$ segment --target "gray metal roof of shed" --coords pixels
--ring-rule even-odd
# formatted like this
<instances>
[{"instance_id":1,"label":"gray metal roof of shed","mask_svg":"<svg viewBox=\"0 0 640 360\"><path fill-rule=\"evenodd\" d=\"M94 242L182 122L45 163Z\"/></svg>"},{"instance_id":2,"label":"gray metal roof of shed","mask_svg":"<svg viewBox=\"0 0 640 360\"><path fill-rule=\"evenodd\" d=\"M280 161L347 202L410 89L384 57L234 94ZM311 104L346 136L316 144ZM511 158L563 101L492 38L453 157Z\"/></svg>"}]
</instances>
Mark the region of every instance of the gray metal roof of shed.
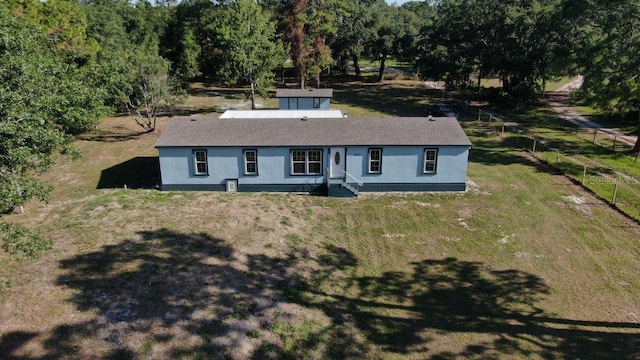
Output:
<instances>
[{"instance_id":1,"label":"gray metal roof of shed","mask_svg":"<svg viewBox=\"0 0 640 360\"><path fill-rule=\"evenodd\" d=\"M223 119L217 118L181 118L173 119L167 124L155 147L220 147L239 146L244 147L271 146L377 146L400 145L435 146L471 146L471 143L456 118L434 117L432 121L425 117L391 117L389 118L337 118L327 119L309 118L305 120L288 118L257 119L253 118L244 119L232 118Z\"/></svg>"},{"instance_id":2,"label":"gray metal roof of shed","mask_svg":"<svg viewBox=\"0 0 640 360\"><path fill-rule=\"evenodd\" d=\"M299 119L304 117L311 118L341 118L345 117L343 112L340 110L320 110L316 109L312 110L289 110L285 109L277 110L265 109L263 110L227 110L218 118L297 118Z\"/></svg>"},{"instance_id":3,"label":"gray metal roof of shed","mask_svg":"<svg viewBox=\"0 0 640 360\"><path fill-rule=\"evenodd\" d=\"M327 88L323 89L276 89L276 97L279 98L283 97L288 98L316 97L325 98L331 98L333 94L333 89Z\"/></svg>"}]
</instances>

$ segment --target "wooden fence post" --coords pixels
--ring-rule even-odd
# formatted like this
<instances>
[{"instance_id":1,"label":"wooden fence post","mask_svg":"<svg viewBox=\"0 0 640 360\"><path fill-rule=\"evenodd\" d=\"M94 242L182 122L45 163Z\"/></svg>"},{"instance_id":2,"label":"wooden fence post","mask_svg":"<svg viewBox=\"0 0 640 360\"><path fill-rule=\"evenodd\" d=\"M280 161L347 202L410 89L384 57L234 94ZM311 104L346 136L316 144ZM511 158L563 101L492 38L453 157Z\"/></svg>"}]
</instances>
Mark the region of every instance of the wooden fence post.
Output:
<instances>
[{"instance_id":1,"label":"wooden fence post","mask_svg":"<svg viewBox=\"0 0 640 360\"><path fill-rule=\"evenodd\" d=\"M586 176L587 172L587 167L588 166L584 165L583 174L581 184L584 185L585 183Z\"/></svg>"},{"instance_id":2,"label":"wooden fence post","mask_svg":"<svg viewBox=\"0 0 640 360\"><path fill-rule=\"evenodd\" d=\"M533 146L533 151L532 151L535 155L536 149L536 147L537 141L538 140L534 139Z\"/></svg>"},{"instance_id":3,"label":"wooden fence post","mask_svg":"<svg viewBox=\"0 0 640 360\"><path fill-rule=\"evenodd\" d=\"M505 125L503 121L502 124L501 135L504 136Z\"/></svg>"},{"instance_id":4,"label":"wooden fence post","mask_svg":"<svg viewBox=\"0 0 640 360\"><path fill-rule=\"evenodd\" d=\"M557 157L556 158L556 163L559 163L560 155L559 150L557 150L556 153Z\"/></svg>"},{"instance_id":5,"label":"wooden fence post","mask_svg":"<svg viewBox=\"0 0 640 360\"><path fill-rule=\"evenodd\" d=\"M614 204L615 206L617 196L618 188L618 182L616 181L613 195L612 200L612 204Z\"/></svg>"},{"instance_id":6,"label":"wooden fence post","mask_svg":"<svg viewBox=\"0 0 640 360\"><path fill-rule=\"evenodd\" d=\"M482 110L480 109L479 108L478 117L478 121L482 120L481 119L481 114Z\"/></svg>"},{"instance_id":7,"label":"wooden fence post","mask_svg":"<svg viewBox=\"0 0 640 360\"><path fill-rule=\"evenodd\" d=\"M613 142L613 151L615 152L617 137L618 136L615 136Z\"/></svg>"},{"instance_id":8,"label":"wooden fence post","mask_svg":"<svg viewBox=\"0 0 640 360\"><path fill-rule=\"evenodd\" d=\"M591 141L595 144L598 131L598 129L595 129L594 134L593 141Z\"/></svg>"}]
</instances>

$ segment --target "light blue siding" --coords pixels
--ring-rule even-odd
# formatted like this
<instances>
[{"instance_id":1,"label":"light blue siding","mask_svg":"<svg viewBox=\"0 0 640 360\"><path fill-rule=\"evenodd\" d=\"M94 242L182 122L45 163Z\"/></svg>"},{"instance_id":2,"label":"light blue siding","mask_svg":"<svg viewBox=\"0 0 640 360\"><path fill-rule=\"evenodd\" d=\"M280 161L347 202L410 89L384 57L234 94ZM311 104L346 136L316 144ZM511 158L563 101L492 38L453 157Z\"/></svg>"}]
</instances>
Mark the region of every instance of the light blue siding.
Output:
<instances>
[{"instance_id":1,"label":"light blue siding","mask_svg":"<svg viewBox=\"0 0 640 360\"><path fill-rule=\"evenodd\" d=\"M313 104L314 98L310 97L308 98L279 98L279 109L284 110L311 110L315 109L320 110L330 110L330 98L320 98L320 105L318 108L314 108Z\"/></svg>"},{"instance_id":2,"label":"light blue siding","mask_svg":"<svg viewBox=\"0 0 640 360\"><path fill-rule=\"evenodd\" d=\"M347 172L361 180L364 184L371 183L464 183L466 179L468 155L468 147L453 146L437 147L390 146L386 147L347 147ZM369 148L382 148L382 164L381 173L373 174L368 174L368 152ZM423 173L424 152L425 148L438 149L437 169L436 173Z\"/></svg>"},{"instance_id":3,"label":"light blue siding","mask_svg":"<svg viewBox=\"0 0 640 360\"><path fill-rule=\"evenodd\" d=\"M323 174L311 176L291 175L291 167L290 152L295 147L279 148L274 147L262 148L250 148L232 147L228 148L208 147L201 148L159 148L160 166L163 186L170 185L224 185L227 179L238 179L238 185L241 190L243 184L249 185L272 184L317 184L324 184L326 166L323 166ZM208 176L193 175L193 153L194 149L203 149L207 151L208 165ZM256 149L258 158L258 175L244 175L243 149ZM323 162L326 162L328 154L326 149L323 149ZM311 147L306 149L320 149Z\"/></svg>"},{"instance_id":4,"label":"light blue siding","mask_svg":"<svg viewBox=\"0 0 640 360\"><path fill-rule=\"evenodd\" d=\"M297 185L303 186L300 191L309 188L315 189L326 184L329 162L329 147L321 148L323 155L322 175L314 176L305 176L291 175L291 165L290 150L295 149L321 149L316 147L222 147L170 148L159 148L159 155L163 189L185 188L200 189L223 190L227 179L238 179L238 191L254 191L280 189L279 191L295 191ZM346 171L364 183L363 191L372 191L409 189L463 189L466 179L469 148L464 146L419 147L415 146L351 147L346 146ZM368 174L368 148L382 148L382 172L378 174ZM257 149L257 159L258 175L244 175L243 149ZM208 174L202 176L194 175L194 166L193 153L195 149L207 150ZM437 172L428 174L423 174L424 148L438 148ZM456 185L450 188L447 184Z\"/></svg>"}]
</instances>

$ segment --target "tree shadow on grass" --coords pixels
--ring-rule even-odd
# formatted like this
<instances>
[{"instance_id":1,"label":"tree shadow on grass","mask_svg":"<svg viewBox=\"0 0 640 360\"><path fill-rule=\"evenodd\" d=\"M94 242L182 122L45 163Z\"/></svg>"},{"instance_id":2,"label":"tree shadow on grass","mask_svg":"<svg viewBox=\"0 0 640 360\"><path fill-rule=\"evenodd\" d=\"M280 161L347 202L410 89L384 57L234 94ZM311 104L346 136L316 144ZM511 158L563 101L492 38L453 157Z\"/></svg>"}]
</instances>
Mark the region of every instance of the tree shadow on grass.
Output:
<instances>
[{"instance_id":1,"label":"tree shadow on grass","mask_svg":"<svg viewBox=\"0 0 640 360\"><path fill-rule=\"evenodd\" d=\"M29 357L23 356L13 356L14 352L18 350L25 344L31 341L39 335L35 332L15 331L13 332L1 334L0 339L0 353L4 356L9 359L29 359Z\"/></svg>"},{"instance_id":2,"label":"tree shadow on grass","mask_svg":"<svg viewBox=\"0 0 640 360\"><path fill-rule=\"evenodd\" d=\"M195 108L178 107L172 111L172 117L187 117L200 115L207 116L215 117L214 113L222 113L223 111L216 105L212 106L206 106Z\"/></svg>"},{"instance_id":3,"label":"tree shadow on grass","mask_svg":"<svg viewBox=\"0 0 640 360\"><path fill-rule=\"evenodd\" d=\"M105 353L93 355L102 358L138 358L145 355L143 344L161 344L167 347L163 353L168 357L200 353L214 357L224 357L225 352L234 349L234 344L226 341L230 338L245 338L246 343L256 343L246 335L258 322L253 314L261 314L274 306L274 302L267 298L260 283L249 273L234 268L234 251L224 241L205 234L185 234L162 229L139 232L139 239L128 239L118 244L105 246L98 251L75 256L60 263L66 273L58 278L58 285L75 290L75 295L70 300L81 312L95 312L97 317L85 322L58 326L45 345L49 352L47 358L83 356L83 346L102 345L108 349ZM6 344L0 350L11 349L17 345Z\"/></svg>"},{"instance_id":4,"label":"tree shadow on grass","mask_svg":"<svg viewBox=\"0 0 640 360\"><path fill-rule=\"evenodd\" d=\"M135 189L154 188L160 184L160 177L159 158L156 156L150 156L146 157L135 157L106 169L102 170L100 178L96 189L117 188L122 188L126 185L128 188Z\"/></svg>"},{"instance_id":5,"label":"tree shadow on grass","mask_svg":"<svg viewBox=\"0 0 640 360\"><path fill-rule=\"evenodd\" d=\"M102 130L83 134L77 136L78 139L87 141L106 142L115 142L132 140L136 140L145 135L150 133L147 131L132 131L128 128L123 126L115 126L112 130L106 131Z\"/></svg>"},{"instance_id":6,"label":"tree shadow on grass","mask_svg":"<svg viewBox=\"0 0 640 360\"><path fill-rule=\"evenodd\" d=\"M383 113L393 116L420 116L425 117L429 115L429 111L427 103L431 102L444 101L438 97L442 95L442 91L423 87L411 86L386 85L357 83L350 83L348 84L336 84L332 87L336 90L333 102L337 104L342 103ZM425 102L425 98L430 100Z\"/></svg>"},{"instance_id":7,"label":"tree shadow on grass","mask_svg":"<svg viewBox=\"0 0 640 360\"><path fill-rule=\"evenodd\" d=\"M530 138L522 137L518 138L506 137L495 139L491 133L478 129L466 130L474 138L472 150L470 150L469 161L475 163L492 166L517 164L530 167L538 172L556 174L566 174L576 178L581 176L584 169L583 165L569 158L563 152L559 156L546 144L536 143L536 153L531 153L535 142ZM590 166L588 172L609 175L616 175L613 170L604 166Z\"/></svg>"},{"instance_id":8,"label":"tree shadow on grass","mask_svg":"<svg viewBox=\"0 0 640 360\"><path fill-rule=\"evenodd\" d=\"M634 360L640 356L640 324L599 321L581 321L548 316L536 304L551 291L538 276L515 270L494 270L481 263L447 259L416 262L412 273L398 272L387 272L379 276L357 278L359 296L355 298L337 295L330 296L332 301L305 305L319 307L329 315L334 314L334 323L342 322L342 313L354 319L355 326L364 334L369 342L389 352L405 355L416 352L427 352L432 336L445 336L449 334L472 333L493 336L493 341L470 344L461 352L443 352L431 355L435 359L455 359L463 357L501 356L597 359L609 357Z\"/></svg>"},{"instance_id":9,"label":"tree shadow on grass","mask_svg":"<svg viewBox=\"0 0 640 360\"><path fill-rule=\"evenodd\" d=\"M527 156L526 152L514 149L510 146L511 142L504 138L498 141L491 139L486 140L482 139L474 139L472 148L469 154L469 161L475 163L491 166L520 165L529 167L539 172L546 173L553 173L557 171L546 165Z\"/></svg>"},{"instance_id":10,"label":"tree shadow on grass","mask_svg":"<svg viewBox=\"0 0 640 360\"><path fill-rule=\"evenodd\" d=\"M187 91L189 95L194 96L217 97L228 99L241 99L245 98L246 94L250 89L232 88L224 88L218 87L214 89L206 88L191 88Z\"/></svg>"},{"instance_id":11,"label":"tree shadow on grass","mask_svg":"<svg viewBox=\"0 0 640 360\"><path fill-rule=\"evenodd\" d=\"M91 316L88 320L59 325L47 334L6 332L0 340L0 351L7 359L34 359L19 352L20 348L40 335L48 337L43 344L47 354L38 358L99 358L128 359L150 357L179 358L229 358L242 359L314 357L352 359L391 354L448 359L470 356L503 356L557 358L639 358L640 350L639 324L572 320L548 316L536 304L551 291L538 276L517 270L496 270L477 262L460 261L454 258L418 261L408 272L387 272L377 276L356 276L358 260L348 249L334 245L320 246L318 254L305 248L293 249L284 256L239 253L226 241L204 233L182 233L164 229L139 232L137 237L87 253L73 256L60 262L63 274L58 277L57 285L73 291L68 301L80 311ZM462 352L435 352L428 349L435 337L469 333ZM327 321L305 328L304 318L318 312L326 316Z\"/></svg>"}]
</instances>

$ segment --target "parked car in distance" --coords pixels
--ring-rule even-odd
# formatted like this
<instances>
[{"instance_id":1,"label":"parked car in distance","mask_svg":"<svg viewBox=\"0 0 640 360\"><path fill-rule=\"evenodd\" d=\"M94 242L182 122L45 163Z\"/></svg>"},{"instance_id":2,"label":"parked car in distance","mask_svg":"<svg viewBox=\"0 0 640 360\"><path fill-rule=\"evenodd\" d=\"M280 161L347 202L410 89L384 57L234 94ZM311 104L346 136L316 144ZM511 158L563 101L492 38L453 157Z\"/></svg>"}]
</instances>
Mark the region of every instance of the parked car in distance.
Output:
<instances>
[{"instance_id":1,"label":"parked car in distance","mask_svg":"<svg viewBox=\"0 0 640 360\"><path fill-rule=\"evenodd\" d=\"M438 117L457 117L457 115L455 111L445 105L441 103L438 103L438 104L430 106L429 109L429 115L435 116Z\"/></svg>"}]
</instances>

